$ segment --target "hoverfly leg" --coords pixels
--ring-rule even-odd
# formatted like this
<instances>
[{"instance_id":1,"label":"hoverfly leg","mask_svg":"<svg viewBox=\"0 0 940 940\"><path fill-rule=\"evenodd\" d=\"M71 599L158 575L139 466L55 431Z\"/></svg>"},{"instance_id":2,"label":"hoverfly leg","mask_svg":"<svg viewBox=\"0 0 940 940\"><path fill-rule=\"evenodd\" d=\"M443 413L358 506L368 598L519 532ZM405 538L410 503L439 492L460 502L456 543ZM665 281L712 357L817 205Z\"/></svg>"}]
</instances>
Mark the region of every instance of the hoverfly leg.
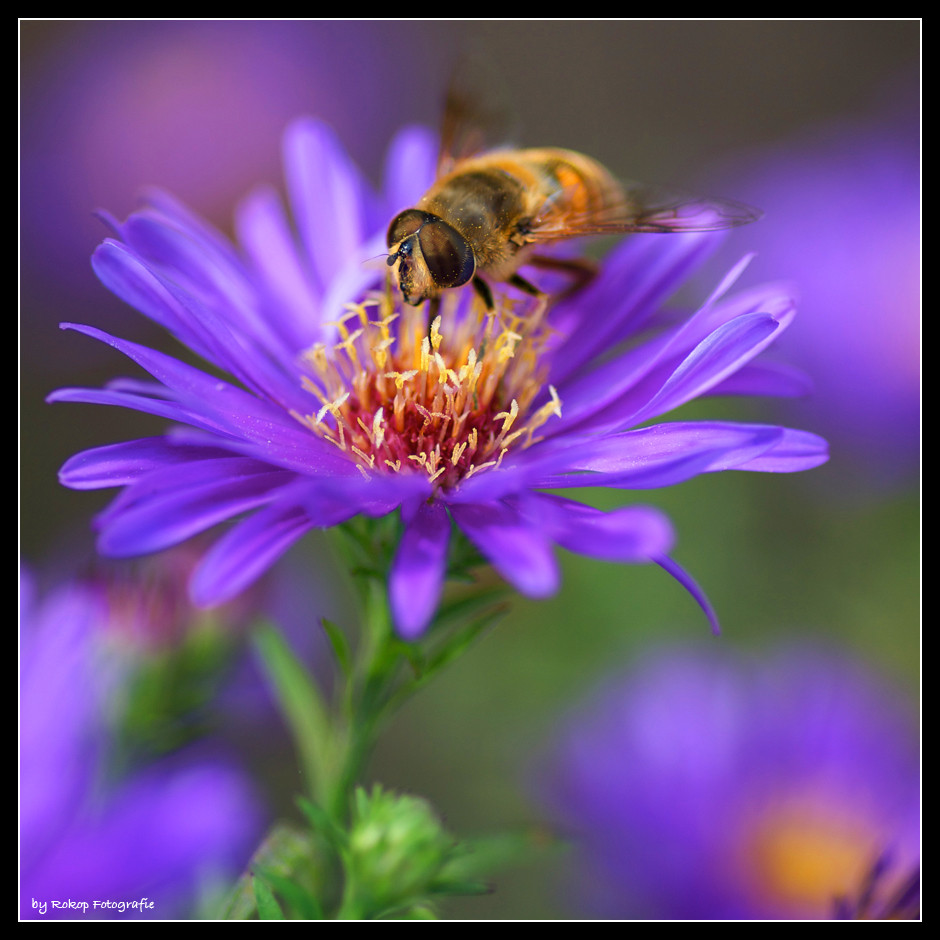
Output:
<instances>
[{"instance_id":1,"label":"hoverfly leg","mask_svg":"<svg viewBox=\"0 0 940 940\"><path fill-rule=\"evenodd\" d=\"M548 307L550 296L517 273L508 278L507 282L521 291L535 298L537 302L534 308L527 316L527 322L531 328L540 321Z\"/></svg>"},{"instance_id":2,"label":"hoverfly leg","mask_svg":"<svg viewBox=\"0 0 940 940\"><path fill-rule=\"evenodd\" d=\"M427 335L429 340L431 339L432 327L439 315L441 304L441 300L439 296L429 298L428 303L428 328Z\"/></svg>"},{"instance_id":3,"label":"hoverfly leg","mask_svg":"<svg viewBox=\"0 0 940 940\"><path fill-rule=\"evenodd\" d=\"M522 277L517 272L506 280L510 284L525 293L537 298L541 298L545 296L541 290Z\"/></svg>"},{"instance_id":4,"label":"hoverfly leg","mask_svg":"<svg viewBox=\"0 0 940 940\"><path fill-rule=\"evenodd\" d=\"M596 277L598 269L596 263L587 258L561 258L539 255L535 255L526 260L529 264L547 270L553 270L561 272L570 277L571 283L566 289L555 296L559 300L567 298L588 285Z\"/></svg>"},{"instance_id":5,"label":"hoverfly leg","mask_svg":"<svg viewBox=\"0 0 940 940\"><path fill-rule=\"evenodd\" d=\"M492 292L488 284L479 277L474 277L471 282L474 289L483 302L489 312L495 308Z\"/></svg>"}]
</instances>

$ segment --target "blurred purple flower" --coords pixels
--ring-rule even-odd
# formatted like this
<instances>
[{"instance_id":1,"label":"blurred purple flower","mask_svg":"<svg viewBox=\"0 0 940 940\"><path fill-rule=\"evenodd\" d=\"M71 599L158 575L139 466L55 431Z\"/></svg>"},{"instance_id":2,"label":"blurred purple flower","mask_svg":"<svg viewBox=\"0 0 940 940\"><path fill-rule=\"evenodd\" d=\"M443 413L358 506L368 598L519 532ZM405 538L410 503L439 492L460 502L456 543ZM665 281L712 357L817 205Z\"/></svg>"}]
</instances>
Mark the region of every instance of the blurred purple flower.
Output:
<instances>
[{"instance_id":1,"label":"blurred purple flower","mask_svg":"<svg viewBox=\"0 0 940 940\"><path fill-rule=\"evenodd\" d=\"M905 700L862 667L830 651L796 647L758 661L735 660L715 651L659 651L613 682L569 720L539 780L540 795L560 825L578 842L579 901L591 916L618 918L723 919L835 918L884 911L897 891L909 902L910 877L919 866L919 772L915 717ZM873 897L863 903L864 888L871 875Z\"/></svg>"},{"instance_id":2,"label":"blurred purple flower","mask_svg":"<svg viewBox=\"0 0 940 940\"><path fill-rule=\"evenodd\" d=\"M655 509L635 505L604 512L536 490L594 486L641 489L673 485L700 474L729 469L780 472L803 470L826 461L826 444L816 435L771 425L686 421L647 425L667 412L699 396L715 394L792 394L799 386L790 373L761 367L752 361L790 323L795 311L790 295L775 285L725 297L743 267L739 263L697 313L677 325L665 320L659 308L716 243L713 234L640 236L622 242L591 286L552 307L546 322L501 294L496 315L483 315L469 291L447 292L440 327L428 331L424 309L402 306L392 293L378 292L386 268L362 263L385 255L384 228L397 211L416 202L432 178L435 148L429 134L413 129L399 135L390 151L383 194L372 193L329 129L315 120L297 121L285 140L286 171L296 235L279 200L267 189L250 196L237 213L238 249L162 192L125 222L109 220L115 234L95 251L93 266L106 287L159 323L237 385L156 351L85 326L67 325L123 352L156 380L120 379L102 390L61 389L49 399L118 405L170 418L182 425L164 436L87 450L65 463L60 480L74 489L124 487L97 520L101 552L120 557L160 550L225 521L241 517L209 550L190 583L196 603L211 606L242 591L309 528L334 526L360 513L377 518L400 508L405 530L390 572L389 594L397 630L408 639L421 634L433 617L443 585L452 521L511 585L529 596L548 596L559 584L553 545L608 561L661 563L709 609L698 588L667 555L674 539L669 521Z\"/></svg>"},{"instance_id":3,"label":"blurred purple flower","mask_svg":"<svg viewBox=\"0 0 940 940\"><path fill-rule=\"evenodd\" d=\"M768 154L750 158L748 166L734 169L735 193L766 210L765 223L753 227L753 243L757 256L749 273L760 278L785 276L797 284L801 316L778 350L813 376L814 394L786 408L790 419L808 420L833 443L840 488L853 478L862 484L910 481L918 466L920 414L920 138L917 120L897 115L870 122L823 127Z\"/></svg>"},{"instance_id":4,"label":"blurred purple flower","mask_svg":"<svg viewBox=\"0 0 940 940\"><path fill-rule=\"evenodd\" d=\"M343 127L357 151L377 152L383 130L375 128L385 107L371 91L393 63L398 32L368 22L284 21L147 21L31 22L24 24L22 106L24 263L46 281L34 284L37 291L48 285L48 266L55 264L58 283L66 279L73 299L79 289L95 285L87 270L87 256L101 238L90 211L101 206L127 206L142 183L158 180L215 220L227 223L232 202L252 180L270 177L277 169L271 143L294 115L312 107L338 121L355 111L361 118ZM346 70L340 92L336 80L354 46L364 57L353 74ZM363 110L373 120L361 120Z\"/></svg>"},{"instance_id":5,"label":"blurred purple flower","mask_svg":"<svg viewBox=\"0 0 940 940\"><path fill-rule=\"evenodd\" d=\"M103 623L113 616L99 591L68 583L39 602L30 575L24 574L21 585L20 822L22 918L183 917L201 889L218 879L236 876L247 860L261 827L260 809L247 781L224 759L182 753L117 780L107 780L111 713L123 681L120 668L101 643ZM85 911L53 906L54 902L137 901L146 895L153 904L152 909L89 908Z\"/></svg>"}]
</instances>

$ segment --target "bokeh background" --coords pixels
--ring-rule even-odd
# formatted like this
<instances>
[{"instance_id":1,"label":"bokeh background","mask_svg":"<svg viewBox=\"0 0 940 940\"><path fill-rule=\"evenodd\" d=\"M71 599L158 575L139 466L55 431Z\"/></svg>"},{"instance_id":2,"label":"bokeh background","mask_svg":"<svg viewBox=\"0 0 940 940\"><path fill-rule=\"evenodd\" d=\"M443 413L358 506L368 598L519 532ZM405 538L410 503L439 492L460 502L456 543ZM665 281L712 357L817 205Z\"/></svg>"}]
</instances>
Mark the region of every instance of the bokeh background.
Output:
<instances>
[{"instance_id":1,"label":"bokeh background","mask_svg":"<svg viewBox=\"0 0 940 940\"><path fill-rule=\"evenodd\" d=\"M804 308L781 351L811 370L818 392L794 413L775 403L699 402L688 415L786 421L830 437L833 459L819 470L792 476L724 473L639 497L669 512L680 535L675 556L705 588L724 625L718 645L758 651L788 637L821 639L871 662L917 703L919 692L919 375L919 23L915 21L605 22L20 21L20 342L21 554L42 573L79 571L95 551L88 521L109 495L66 491L55 480L60 464L78 449L160 431L155 418L115 409L43 403L56 386L100 384L125 368L113 351L57 329L61 320L84 322L168 348L149 322L113 298L94 278L88 258L106 232L94 210L126 216L143 185L159 184L228 232L235 203L259 181L281 186L279 138L290 119L307 112L330 122L364 171L378 182L386 143L402 123L437 124L442 91L456 62L470 58L501 89L522 145L564 145L594 155L621 176L754 201L768 212L759 225L734 231L684 300L703 299L723 270L751 249L761 252L742 282L794 278L804 292ZM562 714L599 680L655 644L700 641L709 628L689 597L657 568L616 566L565 556L563 589L548 602L519 602L491 633L400 713L384 737L371 769L375 780L430 797L454 831L467 834L539 822L539 809L531 800L533 764ZM493 894L451 904L452 917L564 917L564 858L548 852L540 861L503 873ZM332 583L328 540L310 539L291 553L290 564L320 586ZM865 147L880 147L885 175L853 175ZM275 810L288 804L268 765L259 771ZM604 508L629 501L634 494L589 493ZM322 604L342 618L346 599L331 595ZM848 362L857 363L848 385L831 380ZM778 207L767 194L787 192Z\"/></svg>"}]
</instances>

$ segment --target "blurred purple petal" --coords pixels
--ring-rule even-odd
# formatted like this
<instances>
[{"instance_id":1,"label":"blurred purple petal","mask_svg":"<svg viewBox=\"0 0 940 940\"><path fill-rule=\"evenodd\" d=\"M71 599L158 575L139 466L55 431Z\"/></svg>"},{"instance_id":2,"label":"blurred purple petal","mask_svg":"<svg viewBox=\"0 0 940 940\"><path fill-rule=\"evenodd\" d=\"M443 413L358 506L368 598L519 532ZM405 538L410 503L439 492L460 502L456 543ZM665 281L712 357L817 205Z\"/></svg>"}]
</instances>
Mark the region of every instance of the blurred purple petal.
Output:
<instances>
[{"instance_id":1,"label":"blurred purple petal","mask_svg":"<svg viewBox=\"0 0 940 940\"><path fill-rule=\"evenodd\" d=\"M319 295L310 273L301 258L280 198L273 189L264 188L254 192L239 206L236 223L240 243L248 254L261 282L266 310L280 314L271 318L274 327L282 331L285 343L297 348L305 347L319 336L317 310Z\"/></svg>"},{"instance_id":2,"label":"blurred purple petal","mask_svg":"<svg viewBox=\"0 0 940 940\"><path fill-rule=\"evenodd\" d=\"M308 118L292 124L285 138L285 171L292 204L298 212L297 224L307 253L307 260L315 272L321 289L325 289L336 271L350 261L369 232L365 231L367 200L364 183L332 130L321 122Z\"/></svg>"},{"instance_id":3,"label":"blurred purple petal","mask_svg":"<svg viewBox=\"0 0 940 940\"><path fill-rule=\"evenodd\" d=\"M386 216L390 220L399 212L416 204L434 180L436 173L438 143L435 135L425 127L410 127L402 130L390 145L385 167L385 182Z\"/></svg>"},{"instance_id":4,"label":"blurred purple petal","mask_svg":"<svg viewBox=\"0 0 940 940\"><path fill-rule=\"evenodd\" d=\"M726 395L792 397L800 397L811 393L813 385L809 377L800 370L782 363L762 362L750 363L712 388L709 394L717 396Z\"/></svg>"},{"instance_id":5,"label":"blurred purple petal","mask_svg":"<svg viewBox=\"0 0 940 940\"><path fill-rule=\"evenodd\" d=\"M228 760L185 751L116 779L106 772L112 740L110 706L122 696L127 677L123 667L102 642L111 628L110 619L125 616L122 606L110 603L105 592L75 584L64 584L51 595L24 607L22 617L20 871L21 917L45 919L171 918L185 916L197 896L204 878L234 876L244 864L260 831L261 811L250 784ZM115 906L84 911L55 905L71 900L80 903L113 902ZM152 909L116 907L144 896L155 902Z\"/></svg>"}]
</instances>

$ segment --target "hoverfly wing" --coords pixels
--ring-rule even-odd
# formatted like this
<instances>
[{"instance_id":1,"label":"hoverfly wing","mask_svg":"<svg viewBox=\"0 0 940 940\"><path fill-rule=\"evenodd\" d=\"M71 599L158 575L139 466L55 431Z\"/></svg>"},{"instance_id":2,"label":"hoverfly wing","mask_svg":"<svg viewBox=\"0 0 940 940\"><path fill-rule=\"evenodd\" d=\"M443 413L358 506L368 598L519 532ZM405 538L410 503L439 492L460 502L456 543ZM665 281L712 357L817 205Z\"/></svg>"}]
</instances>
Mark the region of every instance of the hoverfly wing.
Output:
<instances>
[{"instance_id":1,"label":"hoverfly wing","mask_svg":"<svg viewBox=\"0 0 940 940\"><path fill-rule=\"evenodd\" d=\"M447 88L441 125L441 139L437 170L438 178L452 172L459 163L502 144L508 133L508 107L494 102L503 100L494 87L496 80L495 71L483 56L462 57L453 72Z\"/></svg>"},{"instance_id":2,"label":"hoverfly wing","mask_svg":"<svg viewBox=\"0 0 940 940\"><path fill-rule=\"evenodd\" d=\"M448 90L441 126L441 139L437 170L438 177L446 175L452 171L458 163L485 150L487 145L486 135L483 130L484 121L474 100L465 95L459 88L452 84Z\"/></svg>"},{"instance_id":3,"label":"hoverfly wing","mask_svg":"<svg viewBox=\"0 0 940 940\"><path fill-rule=\"evenodd\" d=\"M562 198L549 200L539 218L532 225L526 239L535 242L602 234L705 232L732 228L759 220L764 212L745 204L720 198L706 197L666 190L656 186L635 182L622 182L622 197L578 214L558 211L553 206L566 203Z\"/></svg>"},{"instance_id":4,"label":"hoverfly wing","mask_svg":"<svg viewBox=\"0 0 940 940\"><path fill-rule=\"evenodd\" d=\"M649 232L700 232L721 230L751 223L760 219L764 212L746 204L727 199L672 192L647 184L632 182L623 184L626 200L636 214L628 231Z\"/></svg>"}]
</instances>

